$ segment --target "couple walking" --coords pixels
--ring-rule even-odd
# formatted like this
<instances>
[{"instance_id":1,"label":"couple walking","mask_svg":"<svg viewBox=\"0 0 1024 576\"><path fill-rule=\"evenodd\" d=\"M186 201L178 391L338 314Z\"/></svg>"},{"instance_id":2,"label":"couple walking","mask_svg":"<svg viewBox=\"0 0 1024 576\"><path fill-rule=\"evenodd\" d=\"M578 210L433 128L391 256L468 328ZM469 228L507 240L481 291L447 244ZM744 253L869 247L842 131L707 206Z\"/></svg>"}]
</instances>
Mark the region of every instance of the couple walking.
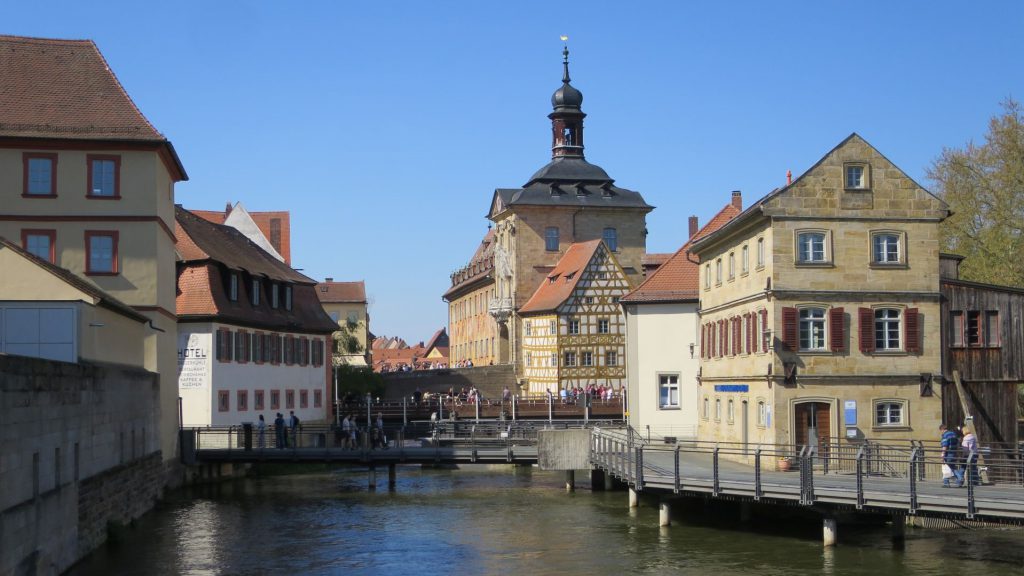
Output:
<instances>
[{"instance_id":1,"label":"couple walking","mask_svg":"<svg viewBox=\"0 0 1024 576\"><path fill-rule=\"evenodd\" d=\"M950 480L955 478L957 487L963 487L965 480L976 486L981 484L977 469L978 447L977 437L968 426L961 427L964 433L962 440L955 430L950 429L943 423L940 427L941 437L940 441L943 465L943 487L950 487Z\"/></svg>"}]
</instances>

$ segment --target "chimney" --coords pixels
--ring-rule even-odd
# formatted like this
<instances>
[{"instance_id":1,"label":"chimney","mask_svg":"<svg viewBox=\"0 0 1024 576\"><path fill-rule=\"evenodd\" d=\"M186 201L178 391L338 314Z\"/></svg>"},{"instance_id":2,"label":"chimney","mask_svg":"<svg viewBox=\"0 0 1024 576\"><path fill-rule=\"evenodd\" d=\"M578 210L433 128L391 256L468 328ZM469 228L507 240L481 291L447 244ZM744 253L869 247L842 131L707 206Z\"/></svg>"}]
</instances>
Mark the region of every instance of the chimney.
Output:
<instances>
[{"instance_id":1,"label":"chimney","mask_svg":"<svg viewBox=\"0 0 1024 576\"><path fill-rule=\"evenodd\" d=\"M743 208L742 197L741 191L732 191L732 197L731 202L733 206L740 210L744 209Z\"/></svg>"},{"instance_id":2,"label":"chimney","mask_svg":"<svg viewBox=\"0 0 1024 576\"><path fill-rule=\"evenodd\" d=\"M793 184L792 183L792 174L791 170L787 170L786 176L787 178L787 185Z\"/></svg>"},{"instance_id":3,"label":"chimney","mask_svg":"<svg viewBox=\"0 0 1024 576\"><path fill-rule=\"evenodd\" d=\"M327 277L326 279L325 277L325 282L332 282L334 281L333 277Z\"/></svg>"},{"instance_id":4,"label":"chimney","mask_svg":"<svg viewBox=\"0 0 1024 576\"><path fill-rule=\"evenodd\" d=\"M697 232L699 228L698 223L698 217L692 214L689 218L689 237L692 238Z\"/></svg>"},{"instance_id":5,"label":"chimney","mask_svg":"<svg viewBox=\"0 0 1024 576\"><path fill-rule=\"evenodd\" d=\"M224 210L225 216L226 216L230 214L232 210L232 207L230 202L226 202L225 212Z\"/></svg>"}]
</instances>

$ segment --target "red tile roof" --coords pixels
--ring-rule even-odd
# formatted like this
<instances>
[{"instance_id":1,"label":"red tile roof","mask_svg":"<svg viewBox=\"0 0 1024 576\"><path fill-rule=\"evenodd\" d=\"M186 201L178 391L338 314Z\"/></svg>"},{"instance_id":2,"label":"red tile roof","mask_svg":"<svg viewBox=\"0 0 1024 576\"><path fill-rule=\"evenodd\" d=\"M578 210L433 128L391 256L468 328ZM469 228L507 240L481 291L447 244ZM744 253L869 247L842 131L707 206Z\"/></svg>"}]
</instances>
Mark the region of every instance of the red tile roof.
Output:
<instances>
[{"instance_id":1,"label":"red tile roof","mask_svg":"<svg viewBox=\"0 0 1024 576\"><path fill-rule=\"evenodd\" d=\"M320 301L326 303L367 303L364 281L342 282L322 282L317 284L317 295Z\"/></svg>"},{"instance_id":2,"label":"red tile roof","mask_svg":"<svg viewBox=\"0 0 1024 576\"><path fill-rule=\"evenodd\" d=\"M699 259L689 253L689 248L694 241L720 228L742 211L733 204L728 204L663 264L656 269L642 284L621 299L622 303L648 303L694 301L698 301L699 279Z\"/></svg>"},{"instance_id":3,"label":"red tile roof","mask_svg":"<svg viewBox=\"0 0 1024 576\"><path fill-rule=\"evenodd\" d=\"M571 296L585 269L602 243L601 239L571 244L554 268L547 276L528 301L519 310L520 314L536 313L553 311Z\"/></svg>"},{"instance_id":4,"label":"red tile roof","mask_svg":"<svg viewBox=\"0 0 1024 576\"><path fill-rule=\"evenodd\" d=\"M291 265L290 250L290 212L286 211L247 211L265 237L283 258L286 264ZM231 211L231 206L229 202L225 211L197 210L189 210L194 214L208 221L223 225ZM278 220L279 230L278 242L274 242L272 220Z\"/></svg>"},{"instance_id":5,"label":"red tile roof","mask_svg":"<svg viewBox=\"0 0 1024 576\"><path fill-rule=\"evenodd\" d=\"M446 328L442 327L432 336L425 347L425 349L428 353L436 347L441 351L443 355L447 356L447 351L449 344L449 339L446 330Z\"/></svg>"},{"instance_id":6,"label":"red tile roof","mask_svg":"<svg viewBox=\"0 0 1024 576\"><path fill-rule=\"evenodd\" d=\"M0 137L152 142L165 146L179 180L188 179L169 142L145 117L129 96L92 40L63 40L0 35Z\"/></svg>"}]
</instances>

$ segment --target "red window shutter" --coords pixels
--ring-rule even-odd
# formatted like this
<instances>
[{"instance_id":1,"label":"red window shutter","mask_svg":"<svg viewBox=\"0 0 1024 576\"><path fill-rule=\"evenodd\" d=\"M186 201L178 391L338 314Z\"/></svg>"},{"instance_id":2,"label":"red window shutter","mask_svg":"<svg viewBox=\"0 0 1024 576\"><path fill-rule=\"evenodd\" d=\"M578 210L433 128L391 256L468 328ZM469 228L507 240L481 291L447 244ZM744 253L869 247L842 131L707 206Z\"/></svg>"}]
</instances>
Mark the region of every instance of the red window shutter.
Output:
<instances>
[{"instance_id":1,"label":"red window shutter","mask_svg":"<svg viewBox=\"0 0 1024 576\"><path fill-rule=\"evenodd\" d=\"M830 347L833 352L841 352L845 351L844 308L840 307L836 308L832 308L829 312Z\"/></svg>"},{"instance_id":2,"label":"red window shutter","mask_svg":"<svg viewBox=\"0 0 1024 576\"><path fill-rule=\"evenodd\" d=\"M798 333L797 308L785 307L782 309L783 323L783 335L782 340L784 345L792 351L798 350Z\"/></svg>"},{"instance_id":3,"label":"red window shutter","mask_svg":"<svg viewBox=\"0 0 1024 576\"><path fill-rule=\"evenodd\" d=\"M916 308L908 308L905 312L905 338L906 344L905 348L908 353L920 353L920 339L919 310Z\"/></svg>"},{"instance_id":4,"label":"red window shutter","mask_svg":"<svg viewBox=\"0 0 1024 576\"><path fill-rule=\"evenodd\" d=\"M719 320L720 342L719 357L724 357L727 355L728 333L728 328L725 319Z\"/></svg>"},{"instance_id":5,"label":"red window shutter","mask_svg":"<svg viewBox=\"0 0 1024 576\"><path fill-rule=\"evenodd\" d=\"M733 335L734 339L733 346L733 355L736 355L742 352L742 336L741 321L739 317L733 317Z\"/></svg>"},{"instance_id":6,"label":"red window shutter","mask_svg":"<svg viewBox=\"0 0 1024 576\"><path fill-rule=\"evenodd\" d=\"M875 352L874 323L874 313L872 309L868 308L858 308L859 332L859 345L861 353L869 354Z\"/></svg>"},{"instance_id":7,"label":"red window shutter","mask_svg":"<svg viewBox=\"0 0 1024 576\"><path fill-rule=\"evenodd\" d=\"M753 314L748 312L745 316L746 316L746 325L747 331L746 346L746 350L747 354L753 353L754 342Z\"/></svg>"},{"instance_id":8,"label":"red window shutter","mask_svg":"<svg viewBox=\"0 0 1024 576\"><path fill-rule=\"evenodd\" d=\"M705 329L706 327L703 323L700 328L700 357L704 359L706 351L705 344L705 334L706 330Z\"/></svg>"}]
</instances>

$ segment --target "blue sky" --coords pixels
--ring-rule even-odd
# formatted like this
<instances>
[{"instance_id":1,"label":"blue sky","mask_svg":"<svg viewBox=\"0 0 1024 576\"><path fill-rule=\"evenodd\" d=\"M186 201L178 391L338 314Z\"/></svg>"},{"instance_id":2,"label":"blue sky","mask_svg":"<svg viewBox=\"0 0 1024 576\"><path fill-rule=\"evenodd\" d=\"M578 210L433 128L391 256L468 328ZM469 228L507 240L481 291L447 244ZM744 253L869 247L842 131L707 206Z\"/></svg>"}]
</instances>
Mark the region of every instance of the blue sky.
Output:
<instances>
[{"instance_id":1,"label":"blue sky","mask_svg":"<svg viewBox=\"0 0 1024 576\"><path fill-rule=\"evenodd\" d=\"M550 158L550 95L561 83L561 34L569 35L573 84L585 94L587 156L625 187L640 191L657 209L648 216L648 251L672 252L685 240L687 216L695 213L703 222L728 201L730 190L742 190L747 204L784 182L787 169L797 176L854 130L926 187L925 170L942 149L981 139L1001 100L1024 95L1024 2L1001 2L568 2L58 2L38 1L0 6L0 34L94 39L121 81L148 118L173 142L191 178L177 187L177 201L190 209L218 209L239 199L251 210L291 210L293 265L314 278L365 279L371 303L371 331L417 342L447 323L447 310L440 297L449 285L449 274L467 261L487 228L485 216L494 188L520 186Z\"/></svg>"}]
</instances>

